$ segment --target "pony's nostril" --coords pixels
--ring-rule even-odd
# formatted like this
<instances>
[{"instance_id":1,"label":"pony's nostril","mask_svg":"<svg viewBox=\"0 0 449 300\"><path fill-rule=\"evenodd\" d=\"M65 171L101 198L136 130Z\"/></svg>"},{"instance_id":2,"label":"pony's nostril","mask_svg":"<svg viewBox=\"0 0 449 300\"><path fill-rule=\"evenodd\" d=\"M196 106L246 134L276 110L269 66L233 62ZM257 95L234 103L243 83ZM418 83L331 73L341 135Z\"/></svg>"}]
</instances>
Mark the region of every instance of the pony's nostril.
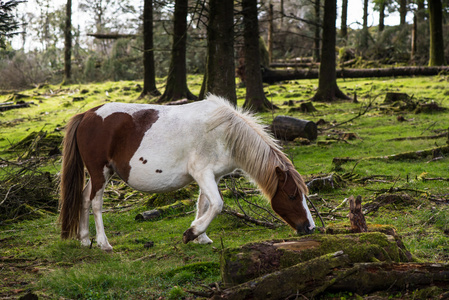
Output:
<instances>
[{"instance_id":1,"label":"pony's nostril","mask_svg":"<svg viewBox=\"0 0 449 300\"><path fill-rule=\"evenodd\" d=\"M314 233L315 229L315 227L311 227L309 224L309 226L305 226L305 230L306 234L310 234Z\"/></svg>"},{"instance_id":2,"label":"pony's nostril","mask_svg":"<svg viewBox=\"0 0 449 300\"><path fill-rule=\"evenodd\" d=\"M297 227L297 233L298 235L305 234L310 234L314 232L315 230L315 226L311 226L309 223L305 223L307 224L299 225Z\"/></svg>"}]
</instances>

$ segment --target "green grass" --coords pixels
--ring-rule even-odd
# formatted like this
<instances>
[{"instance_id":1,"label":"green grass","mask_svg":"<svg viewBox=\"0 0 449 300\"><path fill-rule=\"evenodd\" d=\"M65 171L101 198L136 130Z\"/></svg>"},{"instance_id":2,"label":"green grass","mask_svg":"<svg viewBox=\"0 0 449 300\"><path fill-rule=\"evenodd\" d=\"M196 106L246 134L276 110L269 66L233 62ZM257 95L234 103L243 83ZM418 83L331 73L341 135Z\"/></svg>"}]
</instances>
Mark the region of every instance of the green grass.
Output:
<instances>
[{"instance_id":1,"label":"green grass","mask_svg":"<svg viewBox=\"0 0 449 300\"><path fill-rule=\"evenodd\" d=\"M145 204L149 196L119 187L114 187L120 193L133 196L134 205L130 210L112 209L119 204L120 197L113 192L105 194L105 206L114 210L104 214L105 230L115 251L111 254L102 252L94 243L92 249L82 247L75 241L60 241L56 215L48 214L40 218L0 226L0 267L4 283L0 288L0 296L20 296L29 289L44 298L123 299L150 299L155 298L180 299L189 295L185 289L200 289L200 285L219 281L219 255L221 247L235 247L249 242L270 239L284 239L295 235L286 225L273 230L248 224L229 215L221 214L212 223L208 230L209 237L215 242L211 245L183 244L181 240L182 234L189 226L194 217L193 213L182 214L178 217L165 218L152 222L140 222L133 220L136 214L148 209ZM295 81L266 86L267 97L280 107L274 115L288 115L314 121L343 122L357 115L371 101L372 109L357 119L319 134L318 141L323 141L344 132L355 132L359 139L322 146L315 143L303 147L292 142L283 144L285 151L305 178L333 172L332 158L337 157L361 158L388 155L409 151L415 151L445 145L446 139L399 141L387 141L392 138L435 134L449 128L448 112L414 114L410 112L384 112L380 107L386 92L393 91L407 93L417 99L431 99L444 107L449 107L448 78L443 76L434 77L362 79L338 80L342 90L351 95L356 91L360 103L340 102L330 104L314 103L318 111L313 114L290 112L284 101L308 100L314 93L317 86L317 80ZM348 181L340 188L319 193L315 204L321 212L328 213L350 195L361 195L364 203L371 201L384 191L393 187L400 188L413 199L409 202L395 203L382 207L377 211L366 215L368 222L394 225L409 250L420 260L440 262L447 261L449 248L449 210L444 202L434 199L448 200L449 181L425 181L419 178L425 173L427 178L448 177L448 157L434 161L429 158L404 161L365 160L345 164L337 174L354 173L357 178L374 175L387 175L392 178L382 182L368 182ZM0 112L0 158L14 160L19 153L6 150L33 131L58 132L72 115L109 101L137 102L139 82L124 81L85 85L51 86L21 92L31 96L28 100L36 103L29 108ZM343 207L325 219L328 225L347 221L348 207ZM201 86L201 76L188 76L192 92L197 93ZM58 157L44 168L52 174L57 174L61 165ZM223 183L222 188L227 206L236 209L237 205ZM270 205L255 195L252 200L268 209ZM244 102L244 88L237 91L239 106ZM269 124L273 117L272 113L265 113L260 116ZM248 182L240 180L232 184L248 187ZM92 236L96 229L91 216L90 227ZM144 248L145 242L154 242L154 247ZM0 96L0 102L6 102L10 95ZM399 123L397 115L401 115L408 121ZM72 102L73 97L85 97L82 101ZM4 175L9 171L1 167L0 176ZM163 91L164 79L157 82ZM0 194L0 202L6 196Z\"/></svg>"}]
</instances>

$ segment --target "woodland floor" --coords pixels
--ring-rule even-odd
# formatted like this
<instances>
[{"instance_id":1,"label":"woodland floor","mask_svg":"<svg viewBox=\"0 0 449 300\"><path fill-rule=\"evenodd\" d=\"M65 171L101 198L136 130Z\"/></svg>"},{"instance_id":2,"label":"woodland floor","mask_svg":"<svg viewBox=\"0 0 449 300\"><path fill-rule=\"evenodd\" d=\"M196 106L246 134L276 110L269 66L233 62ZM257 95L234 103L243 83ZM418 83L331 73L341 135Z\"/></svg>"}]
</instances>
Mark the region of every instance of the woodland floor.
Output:
<instances>
[{"instance_id":1,"label":"woodland floor","mask_svg":"<svg viewBox=\"0 0 449 300\"><path fill-rule=\"evenodd\" d=\"M32 102L29 107L0 111L0 299L14 299L29 293L37 295L42 299L183 299L197 298L187 290L209 290L221 281L219 273L219 255L222 248L235 247L251 242L272 239L286 239L296 235L273 216L267 202L244 177L223 179L221 186L227 210L242 211L263 222L279 225L274 229L255 225L226 212L219 215L209 227L208 234L214 241L213 245L182 244L182 234L194 217L194 207L188 206L153 221L136 221L135 216L143 211L184 199L197 199L197 188L195 184L175 193L160 195L148 195L129 189L118 180L113 180L105 195L105 230L114 249L114 253L104 253L94 245L91 249L82 247L75 241L61 241L57 224L57 178L61 160L59 149L64 125L72 115L109 101L137 102L142 82L123 81L84 85L46 86L25 91L5 93L0 97L0 110L5 102ZM317 140L306 145L300 140L282 143L285 151L307 182L324 178L332 179L332 184L316 185L311 188L311 199L328 226L348 225L348 207L344 200L350 196L362 195L365 217L369 223L394 226L409 251L421 262L446 262L449 258L449 155L447 148L449 121L448 115L449 101L449 76L442 75L429 77L338 80L338 86L349 95L357 94L358 102L312 103L317 110L310 114L297 108L313 96L317 85L317 80L290 81L264 87L268 98L280 108L260 116L268 125L276 115L287 115L316 122L322 119ZM419 299L417 291L404 290L391 293L377 293L378 298ZM407 93L410 99L385 104L384 99L388 92ZM320 295L324 299L355 299L363 295L342 293ZM201 76L190 76L189 88L197 94L201 85ZM238 88L239 106L244 102L244 88ZM437 289L426 295L433 297L443 292ZM92 217L90 224L92 237L95 229ZM163 78L158 84L163 91Z\"/></svg>"}]
</instances>

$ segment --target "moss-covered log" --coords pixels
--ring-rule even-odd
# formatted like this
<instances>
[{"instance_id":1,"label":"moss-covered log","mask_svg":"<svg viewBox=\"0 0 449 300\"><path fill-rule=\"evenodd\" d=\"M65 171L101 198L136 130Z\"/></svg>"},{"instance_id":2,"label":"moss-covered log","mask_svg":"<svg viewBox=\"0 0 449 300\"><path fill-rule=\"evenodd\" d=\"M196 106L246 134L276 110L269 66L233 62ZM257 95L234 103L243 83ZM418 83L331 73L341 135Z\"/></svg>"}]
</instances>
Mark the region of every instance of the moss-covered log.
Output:
<instances>
[{"instance_id":1,"label":"moss-covered log","mask_svg":"<svg viewBox=\"0 0 449 300\"><path fill-rule=\"evenodd\" d=\"M445 291L449 290L449 264L376 262L372 263L352 263L349 257L340 251L332 254L328 254L258 278L225 290L213 298L218 299L287 299L295 295L301 295L309 299L325 292L352 292L362 295L377 291L388 290L389 292L413 290L421 288L436 286Z\"/></svg>"},{"instance_id":2,"label":"moss-covered log","mask_svg":"<svg viewBox=\"0 0 449 300\"><path fill-rule=\"evenodd\" d=\"M378 232L370 232L358 234L324 235L316 235L280 241L268 241L257 243L249 244L236 248L223 250L221 256L221 272L223 283L226 287L238 285L258 277L290 267L327 254L342 251L348 256L349 261L353 263L360 262L376 262L380 261L393 262L406 262L411 260L411 256L403 245L399 237L388 235Z\"/></svg>"},{"instance_id":3,"label":"moss-covered log","mask_svg":"<svg viewBox=\"0 0 449 300\"><path fill-rule=\"evenodd\" d=\"M334 168L338 168L342 165L348 162L352 162L366 160L394 160L392 161L401 160L413 160L427 158L432 158L437 155L445 155L449 154L449 146L442 146L440 147L436 147L429 149L415 151L405 152L400 153L396 154L381 156L365 157L360 158L342 157L344 158L338 157L334 157L332 163L334 164Z\"/></svg>"}]
</instances>

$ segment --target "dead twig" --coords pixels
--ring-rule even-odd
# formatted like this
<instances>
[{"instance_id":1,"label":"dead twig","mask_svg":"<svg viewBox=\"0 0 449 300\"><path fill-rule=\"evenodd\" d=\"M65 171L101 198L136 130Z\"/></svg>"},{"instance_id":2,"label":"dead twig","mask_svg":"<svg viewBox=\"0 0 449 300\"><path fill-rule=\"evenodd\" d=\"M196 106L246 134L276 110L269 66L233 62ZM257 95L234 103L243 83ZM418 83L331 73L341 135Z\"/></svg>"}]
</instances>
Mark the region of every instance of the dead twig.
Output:
<instances>
[{"instance_id":1,"label":"dead twig","mask_svg":"<svg viewBox=\"0 0 449 300\"><path fill-rule=\"evenodd\" d=\"M252 217L236 211L228 209L223 209L223 212L234 216L249 222L253 223L257 225L266 227L272 229L278 228L279 227L283 225L268 222L259 220Z\"/></svg>"}]
</instances>

